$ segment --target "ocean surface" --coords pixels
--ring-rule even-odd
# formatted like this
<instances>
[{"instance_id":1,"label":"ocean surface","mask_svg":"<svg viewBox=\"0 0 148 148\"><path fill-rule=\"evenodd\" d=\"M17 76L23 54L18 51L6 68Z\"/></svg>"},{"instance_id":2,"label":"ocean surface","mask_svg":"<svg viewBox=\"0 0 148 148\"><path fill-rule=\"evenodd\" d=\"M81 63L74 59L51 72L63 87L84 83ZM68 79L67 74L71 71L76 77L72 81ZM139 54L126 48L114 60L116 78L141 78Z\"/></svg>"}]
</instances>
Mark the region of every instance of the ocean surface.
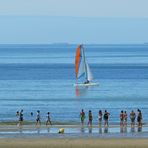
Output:
<instances>
[{"instance_id":1,"label":"ocean surface","mask_svg":"<svg viewBox=\"0 0 148 148\"><path fill-rule=\"evenodd\" d=\"M110 114L109 122L119 122L119 114L121 110L126 110L128 114L128 122L129 120L129 114L132 109L137 113L137 108L141 109L143 116L143 122L148 122L148 44L134 45L84 45L85 49L86 58L94 77L94 82L98 82L100 86L86 87L74 87L73 84L76 83L74 68L74 61L76 45L62 44L34 45L0 45L0 121L13 121L18 120L16 117L16 111L23 109L24 111L24 120L35 121L36 117L36 111L40 109L41 115L41 120L45 122L47 112L51 112L51 121L68 122L79 122L79 114L82 108L83 108L87 116L89 110L92 110L93 116L93 123L96 124L98 120L97 116L100 109L104 112L105 108ZM34 113L34 117L31 117L30 112Z\"/></svg>"}]
</instances>

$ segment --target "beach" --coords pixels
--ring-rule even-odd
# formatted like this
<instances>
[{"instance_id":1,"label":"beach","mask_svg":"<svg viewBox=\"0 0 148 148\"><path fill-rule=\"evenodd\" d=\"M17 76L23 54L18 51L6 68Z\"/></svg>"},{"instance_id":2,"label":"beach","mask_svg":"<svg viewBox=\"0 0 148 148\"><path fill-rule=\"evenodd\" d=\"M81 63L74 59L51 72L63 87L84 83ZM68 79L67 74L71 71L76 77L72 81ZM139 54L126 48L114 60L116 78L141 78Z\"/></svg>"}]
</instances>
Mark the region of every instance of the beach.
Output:
<instances>
[{"instance_id":1,"label":"beach","mask_svg":"<svg viewBox=\"0 0 148 148\"><path fill-rule=\"evenodd\" d=\"M0 62L1 75L0 82L0 113L0 147L37 147L91 147L148 147L147 143L148 135L148 103L147 99L148 77L148 69L147 65L148 61L148 56L147 45L107 45L86 45L86 57L92 71L94 78L94 82L98 82L99 86L85 87L75 87L74 58L76 45L15 45L11 46L5 45L1 45L0 48L1 57ZM102 126L98 127L98 113L100 109L104 115L105 109L110 113L109 120L109 127L104 127L104 120L102 120ZM120 113L122 110L127 112L127 126L120 127ZM142 110L142 128L138 128L137 121L138 109ZM136 113L135 127L131 128L130 114L132 110ZM16 111L20 112L23 109L23 126L17 127L20 117L16 115ZM88 113L90 109L93 117L92 126L93 127L87 126L88 120ZM83 108L86 116L84 123L84 126L81 126L80 113ZM40 112L41 126L35 126L37 114L38 109ZM52 124L52 126L46 126L47 114L49 111ZM64 134L58 134L59 128L64 128Z\"/></svg>"},{"instance_id":2,"label":"beach","mask_svg":"<svg viewBox=\"0 0 148 148\"><path fill-rule=\"evenodd\" d=\"M6 139L8 138L4 139L0 139L0 147L11 148L42 148L40 147L45 148L49 147L56 148L85 148L83 147L88 148L92 147L95 148L108 148L106 147L115 148L147 148L148 146L148 139L125 139L121 138L113 139L100 139L94 138L96 139L89 138L73 139L69 138L59 139L38 138L17 138Z\"/></svg>"},{"instance_id":3,"label":"beach","mask_svg":"<svg viewBox=\"0 0 148 148\"><path fill-rule=\"evenodd\" d=\"M16 126L17 125L3 124L5 125L0 125L0 147L11 148L45 148L49 147L56 148L76 148L74 147L81 148L87 148L91 147L98 148L108 148L106 147L115 148L147 148L148 146L148 124L143 125L142 130L143 131L138 131L136 124L134 130L133 132L128 124L127 128L126 126L126 131L121 131L121 129L119 125L110 125L107 129L103 126L99 127L98 125L93 125L92 127L85 125L84 126L78 125L57 125L47 126L43 125L39 126L35 126L35 124L28 125L24 125L20 127ZM58 132L60 128L64 128L64 132L63 134L59 134Z\"/></svg>"}]
</instances>

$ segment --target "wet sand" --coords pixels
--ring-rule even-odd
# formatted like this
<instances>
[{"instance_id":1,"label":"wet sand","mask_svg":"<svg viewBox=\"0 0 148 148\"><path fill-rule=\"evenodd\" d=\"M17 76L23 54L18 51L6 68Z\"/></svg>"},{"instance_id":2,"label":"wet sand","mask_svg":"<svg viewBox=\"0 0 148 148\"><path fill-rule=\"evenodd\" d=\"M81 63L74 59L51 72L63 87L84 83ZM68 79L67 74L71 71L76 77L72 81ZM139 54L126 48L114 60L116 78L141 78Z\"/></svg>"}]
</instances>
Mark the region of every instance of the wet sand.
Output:
<instances>
[{"instance_id":1,"label":"wet sand","mask_svg":"<svg viewBox=\"0 0 148 148\"><path fill-rule=\"evenodd\" d=\"M105 139L89 138L73 139L69 139L67 138L61 139L35 138L27 138L23 139L17 138L7 139L7 138L5 139L0 139L0 148L2 147L9 148L45 148L49 147L54 148L91 148L89 147L96 148L134 148L147 148L148 146L148 139L123 139L119 138L115 139Z\"/></svg>"}]
</instances>

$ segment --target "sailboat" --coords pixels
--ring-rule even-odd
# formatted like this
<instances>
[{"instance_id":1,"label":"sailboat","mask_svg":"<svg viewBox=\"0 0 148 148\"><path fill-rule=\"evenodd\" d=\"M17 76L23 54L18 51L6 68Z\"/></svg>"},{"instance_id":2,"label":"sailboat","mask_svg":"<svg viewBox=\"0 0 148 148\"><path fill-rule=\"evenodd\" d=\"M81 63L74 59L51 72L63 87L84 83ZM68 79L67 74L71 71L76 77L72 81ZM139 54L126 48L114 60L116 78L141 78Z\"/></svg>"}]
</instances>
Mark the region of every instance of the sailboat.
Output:
<instances>
[{"instance_id":1,"label":"sailboat","mask_svg":"<svg viewBox=\"0 0 148 148\"><path fill-rule=\"evenodd\" d=\"M75 86L87 86L98 85L98 83L94 83L92 82L93 78L92 73L87 62L86 61L85 54L85 50L83 46L84 45L79 45L76 50L75 61L75 70L76 78L77 82L76 82ZM82 83L78 83L78 79L82 78L82 77L86 80Z\"/></svg>"}]
</instances>

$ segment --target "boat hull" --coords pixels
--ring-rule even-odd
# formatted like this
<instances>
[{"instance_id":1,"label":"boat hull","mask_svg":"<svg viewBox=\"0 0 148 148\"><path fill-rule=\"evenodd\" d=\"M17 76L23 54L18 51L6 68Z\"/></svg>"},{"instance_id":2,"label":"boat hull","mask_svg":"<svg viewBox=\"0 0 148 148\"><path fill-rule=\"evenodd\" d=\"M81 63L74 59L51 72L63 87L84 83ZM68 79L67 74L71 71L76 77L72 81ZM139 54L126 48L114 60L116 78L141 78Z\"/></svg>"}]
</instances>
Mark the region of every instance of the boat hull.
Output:
<instances>
[{"instance_id":1,"label":"boat hull","mask_svg":"<svg viewBox=\"0 0 148 148\"><path fill-rule=\"evenodd\" d=\"M97 83L86 83L88 84L82 83L76 83L78 84L74 84L74 86L96 86L100 84Z\"/></svg>"}]
</instances>

